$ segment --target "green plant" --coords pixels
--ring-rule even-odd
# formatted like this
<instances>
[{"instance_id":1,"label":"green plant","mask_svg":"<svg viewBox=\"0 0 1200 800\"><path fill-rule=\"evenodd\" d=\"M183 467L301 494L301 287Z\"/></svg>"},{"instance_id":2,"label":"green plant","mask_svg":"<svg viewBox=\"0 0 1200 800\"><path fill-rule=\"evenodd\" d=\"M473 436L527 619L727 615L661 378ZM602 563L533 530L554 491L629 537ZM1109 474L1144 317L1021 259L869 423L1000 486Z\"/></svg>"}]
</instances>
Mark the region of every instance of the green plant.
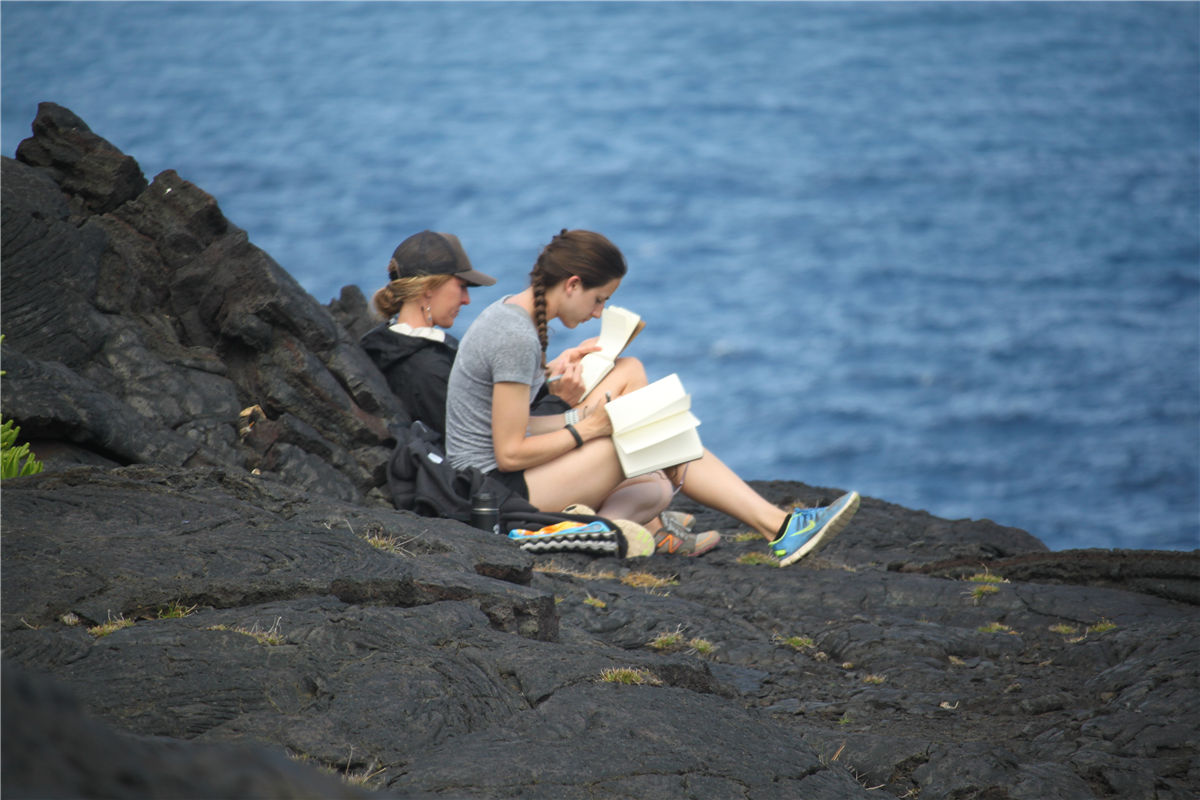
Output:
<instances>
[{"instance_id":1,"label":"green plant","mask_svg":"<svg viewBox=\"0 0 1200 800\"><path fill-rule=\"evenodd\" d=\"M587 605L600 609L606 608L607 603L601 599L593 596L589 592L583 601Z\"/></svg>"},{"instance_id":2,"label":"green plant","mask_svg":"<svg viewBox=\"0 0 1200 800\"><path fill-rule=\"evenodd\" d=\"M607 669L601 673L600 681L610 683L616 683L624 685L661 685L661 681L646 669L625 667L616 667Z\"/></svg>"},{"instance_id":3,"label":"green plant","mask_svg":"<svg viewBox=\"0 0 1200 800\"><path fill-rule=\"evenodd\" d=\"M974 603L977 604L987 595L997 593L999 589L994 583L983 583L974 586L968 594L972 598Z\"/></svg>"},{"instance_id":4,"label":"green plant","mask_svg":"<svg viewBox=\"0 0 1200 800\"><path fill-rule=\"evenodd\" d=\"M812 648L816 645L814 641L811 637L803 636L794 636L784 637L776 636L775 641L783 645L788 646L798 651Z\"/></svg>"},{"instance_id":5,"label":"green plant","mask_svg":"<svg viewBox=\"0 0 1200 800\"><path fill-rule=\"evenodd\" d=\"M751 552L742 555L737 559L737 563L744 565L761 565L778 566L780 562L769 554L758 552Z\"/></svg>"},{"instance_id":6,"label":"green plant","mask_svg":"<svg viewBox=\"0 0 1200 800\"><path fill-rule=\"evenodd\" d=\"M708 655L713 652L714 646L710 641L697 637L685 640L682 624L673 631L665 631L660 633L648 643L649 647L659 650L671 652L687 649L701 655Z\"/></svg>"},{"instance_id":7,"label":"green plant","mask_svg":"<svg viewBox=\"0 0 1200 800\"><path fill-rule=\"evenodd\" d=\"M683 642L682 626L673 631L665 631L658 634L649 642L649 646L655 649L668 651L682 648Z\"/></svg>"},{"instance_id":8,"label":"green plant","mask_svg":"<svg viewBox=\"0 0 1200 800\"><path fill-rule=\"evenodd\" d=\"M1101 620L1087 627L1088 633L1104 633L1116 629L1118 626L1110 620L1103 618Z\"/></svg>"},{"instance_id":9,"label":"green plant","mask_svg":"<svg viewBox=\"0 0 1200 800\"><path fill-rule=\"evenodd\" d=\"M4 420L0 426L0 479L4 479L40 473L43 469L42 463L36 459L30 451L29 443L17 444L17 440L20 430L15 424L13 420ZM0 376L6 375L6 371L0 370ZM6 338L0 334L0 343Z\"/></svg>"},{"instance_id":10,"label":"green plant","mask_svg":"<svg viewBox=\"0 0 1200 800\"><path fill-rule=\"evenodd\" d=\"M977 630L982 633L1008 633L1016 635L1011 627L997 621L979 627Z\"/></svg>"},{"instance_id":11,"label":"green plant","mask_svg":"<svg viewBox=\"0 0 1200 800\"><path fill-rule=\"evenodd\" d=\"M398 555L412 556L414 554L405 547L417 538L411 537L402 541L393 535L386 534L365 535L365 540L374 548Z\"/></svg>"},{"instance_id":12,"label":"green plant","mask_svg":"<svg viewBox=\"0 0 1200 800\"><path fill-rule=\"evenodd\" d=\"M18 443L20 428L11 420L4 420L0 428L0 479L4 479L40 473L43 469L43 464L32 454L28 443Z\"/></svg>"},{"instance_id":13,"label":"green plant","mask_svg":"<svg viewBox=\"0 0 1200 800\"><path fill-rule=\"evenodd\" d=\"M118 615L115 619L110 616L105 623L87 628L88 633L98 638L108 635L116 631L134 625L133 620L124 619L123 615Z\"/></svg>"},{"instance_id":14,"label":"green plant","mask_svg":"<svg viewBox=\"0 0 1200 800\"><path fill-rule=\"evenodd\" d=\"M174 619L186 617L193 613L197 607L196 605L188 606L183 606L177 599L164 606L159 607L157 615L159 619Z\"/></svg>"}]
</instances>

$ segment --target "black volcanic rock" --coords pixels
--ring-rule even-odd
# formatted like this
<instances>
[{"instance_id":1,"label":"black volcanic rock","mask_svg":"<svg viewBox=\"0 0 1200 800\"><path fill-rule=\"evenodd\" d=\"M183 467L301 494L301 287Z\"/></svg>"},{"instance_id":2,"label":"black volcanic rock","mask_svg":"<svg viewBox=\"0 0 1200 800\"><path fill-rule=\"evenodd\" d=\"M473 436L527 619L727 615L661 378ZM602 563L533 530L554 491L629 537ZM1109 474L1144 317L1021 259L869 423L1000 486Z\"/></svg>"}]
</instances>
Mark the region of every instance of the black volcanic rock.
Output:
<instances>
[{"instance_id":1,"label":"black volcanic rock","mask_svg":"<svg viewBox=\"0 0 1200 800\"><path fill-rule=\"evenodd\" d=\"M168 170L147 184L135 164L61 107L44 103L17 159L3 159L3 415L19 423L48 471L4 482L0 518L0 631L3 637L3 796L92 797L714 798L1192 798L1200 794L1196 699L1200 681L1200 553L1052 552L1027 532L977 520L947 520L867 497L850 527L820 552L784 570L762 563L766 547L724 515L678 500L726 539L702 559L531 557L507 542L457 523L394 511L385 493L390 427L408 418L356 341L369 324L366 297L354 286L323 308L222 215L215 199ZM825 504L842 490L773 480L754 484L773 503ZM374 793L322 772L359 779Z\"/></svg>"}]
</instances>

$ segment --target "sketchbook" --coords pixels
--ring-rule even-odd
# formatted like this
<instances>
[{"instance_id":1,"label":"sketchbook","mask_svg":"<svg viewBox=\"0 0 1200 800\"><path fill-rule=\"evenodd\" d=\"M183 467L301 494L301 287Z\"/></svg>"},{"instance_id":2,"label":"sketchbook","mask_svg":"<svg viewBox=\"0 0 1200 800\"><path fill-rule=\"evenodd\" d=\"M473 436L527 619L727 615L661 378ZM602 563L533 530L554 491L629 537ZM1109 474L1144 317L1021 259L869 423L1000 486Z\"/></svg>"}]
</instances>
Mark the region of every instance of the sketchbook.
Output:
<instances>
[{"instance_id":1,"label":"sketchbook","mask_svg":"<svg viewBox=\"0 0 1200 800\"><path fill-rule=\"evenodd\" d=\"M616 359L645 326L644 321L636 313L620 307L609 305L603 310L601 318L601 329L597 342L601 350L586 354L580 361L581 375L584 385L584 398L612 370Z\"/></svg>"},{"instance_id":2,"label":"sketchbook","mask_svg":"<svg viewBox=\"0 0 1200 800\"><path fill-rule=\"evenodd\" d=\"M700 422L690 411L691 401L676 373L611 401L605 406L613 426L612 438L623 470L627 478L633 477L700 458L704 451L697 429Z\"/></svg>"}]
</instances>

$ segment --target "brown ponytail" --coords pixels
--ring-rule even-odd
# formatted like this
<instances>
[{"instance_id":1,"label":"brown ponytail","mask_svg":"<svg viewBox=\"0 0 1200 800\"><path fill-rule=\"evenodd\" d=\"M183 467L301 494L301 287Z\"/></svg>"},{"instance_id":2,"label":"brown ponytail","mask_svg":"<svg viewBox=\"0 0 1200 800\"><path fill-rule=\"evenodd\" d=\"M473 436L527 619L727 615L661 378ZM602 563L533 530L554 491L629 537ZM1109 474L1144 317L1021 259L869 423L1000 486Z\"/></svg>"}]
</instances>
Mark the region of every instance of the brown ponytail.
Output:
<instances>
[{"instance_id":1,"label":"brown ponytail","mask_svg":"<svg viewBox=\"0 0 1200 800\"><path fill-rule=\"evenodd\" d=\"M580 277L585 288L591 289L623 277L627 270L625 260L619 249L601 234L589 231L563 229L542 250L530 274L530 282L534 297L534 319L542 352L542 362L545 366L548 341L545 292L573 276Z\"/></svg>"}]
</instances>

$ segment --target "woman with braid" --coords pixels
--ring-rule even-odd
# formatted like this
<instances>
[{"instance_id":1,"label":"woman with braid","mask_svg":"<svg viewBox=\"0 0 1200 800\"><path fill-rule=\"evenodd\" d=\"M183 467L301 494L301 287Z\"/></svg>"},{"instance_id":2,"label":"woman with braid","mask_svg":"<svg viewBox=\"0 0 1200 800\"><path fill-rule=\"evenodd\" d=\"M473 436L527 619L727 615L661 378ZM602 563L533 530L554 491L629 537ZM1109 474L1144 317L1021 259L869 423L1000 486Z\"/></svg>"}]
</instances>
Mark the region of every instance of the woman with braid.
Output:
<instances>
[{"instance_id":1,"label":"woman with braid","mask_svg":"<svg viewBox=\"0 0 1200 800\"><path fill-rule=\"evenodd\" d=\"M624 476L611 437L612 427L602 399L572 409L564 419L530 417L529 406L549 376L576 374L582 357L594 347L574 347L547 364L547 321L556 319L569 329L600 316L607 301L617 290L627 270L622 253L600 233L565 229L543 248L530 275L530 285L518 294L506 296L485 309L464 335L450 377L447 402L447 453L455 468L474 466L513 487L542 511L559 511L572 504L584 504L604 516L641 521L654 534L659 526L658 511L640 518L610 504L622 502L621 492L631 486ZM784 567L806 555L841 529L857 509L859 496L851 491L826 508L782 510L764 499L707 449L700 459L666 470L666 479L691 499L736 518L763 535ZM639 361L624 358L589 397L615 397L647 383ZM695 549L708 550L719 540L719 534L708 531ZM670 501L671 489L663 486L662 509Z\"/></svg>"},{"instance_id":2,"label":"woman with braid","mask_svg":"<svg viewBox=\"0 0 1200 800\"><path fill-rule=\"evenodd\" d=\"M425 230L406 238L395 250L388 264L388 284L373 294L373 305L385 320L362 337L361 344L410 415L444 438L447 383L460 343L446 330L453 325L462 306L470 303L469 288L494 285L496 279L474 269L457 236ZM659 515L654 529L663 528L655 540L656 551L695 555L715 545L718 537L698 536L690 532L691 515L664 510L671 499L670 485L661 471L626 482L612 494L606 508L614 520L634 520L640 524ZM565 415L580 398L584 386L577 364L564 360L559 380L551 384L554 394L543 388L530 412L533 416L553 418L535 423L549 429L562 428L568 421ZM621 359L610 391L626 391L646 384L645 373L636 359ZM595 347L584 347L581 352L590 352Z\"/></svg>"}]
</instances>

